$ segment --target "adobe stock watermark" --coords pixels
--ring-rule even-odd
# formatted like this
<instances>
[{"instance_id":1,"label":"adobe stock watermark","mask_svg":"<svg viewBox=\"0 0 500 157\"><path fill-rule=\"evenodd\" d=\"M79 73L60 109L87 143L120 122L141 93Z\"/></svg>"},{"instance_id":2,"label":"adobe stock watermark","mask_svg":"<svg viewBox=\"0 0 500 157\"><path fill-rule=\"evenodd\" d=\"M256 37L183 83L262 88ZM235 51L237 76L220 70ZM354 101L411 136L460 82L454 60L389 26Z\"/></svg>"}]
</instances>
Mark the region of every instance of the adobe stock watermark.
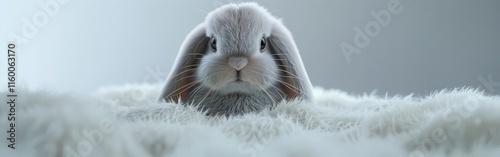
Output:
<instances>
[{"instance_id":1,"label":"adobe stock watermark","mask_svg":"<svg viewBox=\"0 0 500 157\"><path fill-rule=\"evenodd\" d=\"M116 127L112 120L108 118L103 118L99 123L99 127L91 130L87 129L82 130L81 134L83 135L84 139L80 140L76 145L76 149L68 145L65 146L64 150L65 156L83 157L91 155L94 150L97 146L103 142L105 136L111 134L116 128ZM167 77L168 73L160 71L159 65L156 65L156 69L151 68L153 67L148 66L144 69L149 73L143 77L143 81L146 82L152 79L155 81L161 81ZM144 101L147 97L147 91L143 89L135 91L131 94L131 99L135 101ZM121 106L117 106L109 103L107 103L107 106L110 106L112 112L117 113L126 112L129 108Z\"/></svg>"},{"instance_id":2,"label":"adobe stock watermark","mask_svg":"<svg viewBox=\"0 0 500 157\"><path fill-rule=\"evenodd\" d=\"M258 152L260 152L264 150L266 145L270 144L273 140L274 139L273 137L269 135L265 135L261 132L257 131L259 135L256 136L258 137L250 137L253 139L249 141L251 142L244 143L239 145L238 149L238 153L249 157L256 157L258 156Z\"/></svg>"},{"instance_id":3,"label":"adobe stock watermark","mask_svg":"<svg viewBox=\"0 0 500 157\"><path fill-rule=\"evenodd\" d=\"M110 118L103 118L99 123L99 127L91 130L87 129L82 130L81 134L85 137L77 143L75 149L67 144L64 149L65 156L83 157L91 155L94 150L97 146L103 142L105 136L111 134L117 128L113 122ZM168 73L160 71L159 65L156 65L156 68L154 69L148 65L145 69L148 73L143 78L144 83L152 79L155 81L161 81L167 77ZM147 97L147 91L141 88L140 90L133 91L131 94L131 99L135 101L144 101ZM129 108L127 107L114 105L107 102L107 106L110 106L112 112L117 113L126 112Z\"/></svg>"},{"instance_id":4,"label":"adobe stock watermark","mask_svg":"<svg viewBox=\"0 0 500 157\"><path fill-rule=\"evenodd\" d=\"M68 145L65 146L64 151L64 156L79 157L83 157L91 155L94 150L95 146L96 147L103 142L104 138L106 135L110 135L116 128L116 127L112 120L108 118L105 118L100 121L99 122L99 126L100 127L89 130L90 129L83 129L81 133L83 135L84 139L80 140L76 145L76 149Z\"/></svg>"},{"instance_id":5,"label":"adobe stock watermark","mask_svg":"<svg viewBox=\"0 0 500 157\"><path fill-rule=\"evenodd\" d=\"M157 64L154 70L152 67L148 66L145 69L148 73L149 74L143 77L143 81L146 82L150 80L151 79L153 79L153 81L160 82L167 78L168 74L169 74L168 71L164 71L160 70L160 66L161 65Z\"/></svg>"},{"instance_id":6,"label":"adobe stock watermark","mask_svg":"<svg viewBox=\"0 0 500 157\"><path fill-rule=\"evenodd\" d=\"M144 67L148 74L143 77L143 82L150 82L151 80L155 82L163 82L168 76L168 71L164 71L160 70L160 66L161 65L157 64L154 70L151 66ZM141 89L132 92L132 100L137 101L142 101L146 99L147 97L147 93L146 89L143 88L139 88Z\"/></svg>"},{"instance_id":7,"label":"adobe stock watermark","mask_svg":"<svg viewBox=\"0 0 500 157\"><path fill-rule=\"evenodd\" d=\"M34 13L31 18L24 17L21 19L23 23L21 27L20 33L9 32L7 35L8 41L15 41L19 44L23 44L27 43L32 39L38 34L40 29L44 27L49 23L50 19L55 17L59 13L61 5L65 5L71 0L39 0L38 4L41 10Z\"/></svg>"},{"instance_id":8,"label":"adobe stock watermark","mask_svg":"<svg viewBox=\"0 0 500 157\"><path fill-rule=\"evenodd\" d=\"M165 71L161 71L160 69L160 65L158 63L155 68L148 66L145 67L145 71L148 73L142 79L143 83L147 83L152 81L157 82L163 82L167 77L169 73ZM130 91L129 94L123 94L120 99L129 101L130 102L141 102L148 99L151 99L150 94L151 93L148 88L134 88L134 90ZM107 106L109 106L114 114L119 115L126 113L131 109L129 106L124 106L123 104L119 104L115 103L115 101L111 99L112 100L106 99Z\"/></svg>"},{"instance_id":9,"label":"adobe stock watermark","mask_svg":"<svg viewBox=\"0 0 500 157\"><path fill-rule=\"evenodd\" d=\"M482 77L484 76L478 76L477 78L481 84L479 86L484 88L491 93L495 93L498 90L500 90L500 84L500 79L498 79L499 81L495 81L493 80L493 76L491 73L487 76L487 78Z\"/></svg>"},{"instance_id":10,"label":"adobe stock watermark","mask_svg":"<svg viewBox=\"0 0 500 157\"><path fill-rule=\"evenodd\" d=\"M463 126L466 119L472 119L475 125L480 125L482 122L481 118L472 116L473 112L479 108L479 104L478 100L474 99L469 99L462 105L455 105L451 106L451 111L444 115L444 121L445 125L440 125L440 127L435 128L431 130L429 135L422 139L415 141L416 149L410 153L409 157L425 157L431 152L435 151L439 146L441 144L453 139L455 136L452 135L452 132L457 131Z\"/></svg>"},{"instance_id":11,"label":"adobe stock watermark","mask_svg":"<svg viewBox=\"0 0 500 157\"><path fill-rule=\"evenodd\" d=\"M268 130L262 128L269 128L273 126L273 121L268 119L264 119L264 121L260 120L256 120L255 123L251 124L250 128L242 126L238 127L242 133L244 137L243 137L246 141L242 143L237 147L237 151L240 155L250 157L256 157L262 155L257 155L261 152L271 143L275 140L278 135L277 130ZM291 127L287 127L280 131L287 132L287 133L292 132L293 129Z\"/></svg>"},{"instance_id":12,"label":"adobe stock watermark","mask_svg":"<svg viewBox=\"0 0 500 157\"><path fill-rule=\"evenodd\" d=\"M353 45L342 41L339 45L340 49L348 63L352 62L351 56L356 53L357 54L361 53L362 49L370 45L372 39L379 35L383 28L387 27L391 23L393 15L400 14L404 9L399 0L390 0L387 4L387 8L377 11L372 11L369 13L373 16L373 20L369 21L364 25L363 29L356 26L353 29L355 33L353 40Z\"/></svg>"}]
</instances>

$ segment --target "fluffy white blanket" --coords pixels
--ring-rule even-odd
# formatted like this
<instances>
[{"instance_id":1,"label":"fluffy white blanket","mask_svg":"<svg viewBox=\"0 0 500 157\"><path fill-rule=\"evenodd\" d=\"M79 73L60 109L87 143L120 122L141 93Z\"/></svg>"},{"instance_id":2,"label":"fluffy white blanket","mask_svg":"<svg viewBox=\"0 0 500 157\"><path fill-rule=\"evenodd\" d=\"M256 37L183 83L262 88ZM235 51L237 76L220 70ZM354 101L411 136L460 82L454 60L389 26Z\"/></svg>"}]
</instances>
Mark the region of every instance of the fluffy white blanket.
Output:
<instances>
[{"instance_id":1,"label":"fluffy white blanket","mask_svg":"<svg viewBox=\"0 0 500 157\"><path fill-rule=\"evenodd\" d=\"M4 103L0 108L0 127L2 134L1 156L85 157L151 157L155 156L184 157L212 156L223 157L329 157L333 156L358 157L411 157L459 156L500 157L500 97L487 95L474 89L443 90L426 97L403 96L389 97L378 97L373 94L353 96L337 90L326 90L318 88L314 89L315 104L308 104L301 102L282 103L274 110L230 118L205 116L193 108L172 104L154 102L159 85L128 85L122 87L108 88L101 90L94 95L86 96L71 94L58 94L45 91L21 91L17 100L15 128L16 150L7 147L8 143L6 130L10 129L7 119L10 107Z\"/></svg>"}]
</instances>

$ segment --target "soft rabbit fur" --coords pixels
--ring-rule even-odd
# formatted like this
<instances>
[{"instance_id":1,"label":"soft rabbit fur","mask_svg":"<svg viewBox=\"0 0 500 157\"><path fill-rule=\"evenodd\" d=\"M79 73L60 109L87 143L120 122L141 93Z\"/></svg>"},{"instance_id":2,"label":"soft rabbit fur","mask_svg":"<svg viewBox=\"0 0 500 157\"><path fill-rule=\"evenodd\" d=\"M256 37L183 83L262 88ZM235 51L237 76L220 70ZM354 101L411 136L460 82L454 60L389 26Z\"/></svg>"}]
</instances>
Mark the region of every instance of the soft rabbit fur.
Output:
<instances>
[{"instance_id":1,"label":"soft rabbit fur","mask_svg":"<svg viewBox=\"0 0 500 157\"><path fill-rule=\"evenodd\" d=\"M312 92L312 87L295 43L289 30L283 25L281 21L273 16L264 8L255 3L227 4L209 13L204 22L200 24L191 31L183 42L173 67L158 97L160 101L172 102L198 106L200 110L205 111L210 115L232 115L260 111L267 108L271 108L282 101L301 99L302 100L310 100Z\"/></svg>"}]
</instances>

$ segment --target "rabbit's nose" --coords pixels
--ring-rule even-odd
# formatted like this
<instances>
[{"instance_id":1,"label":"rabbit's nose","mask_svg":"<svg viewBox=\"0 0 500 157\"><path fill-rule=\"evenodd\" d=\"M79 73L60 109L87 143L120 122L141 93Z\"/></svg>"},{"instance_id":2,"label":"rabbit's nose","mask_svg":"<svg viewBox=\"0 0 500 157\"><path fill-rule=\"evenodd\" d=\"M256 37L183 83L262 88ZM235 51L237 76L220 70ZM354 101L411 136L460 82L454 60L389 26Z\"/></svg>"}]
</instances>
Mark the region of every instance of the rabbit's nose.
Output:
<instances>
[{"instance_id":1,"label":"rabbit's nose","mask_svg":"<svg viewBox=\"0 0 500 157\"><path fill-rule=\"evenodd\" d=\"M229 60L229 65L238 71L245 67L247 65L248 61L249 60L245 57L230 57Z\"/></svg>"}]
</instances>

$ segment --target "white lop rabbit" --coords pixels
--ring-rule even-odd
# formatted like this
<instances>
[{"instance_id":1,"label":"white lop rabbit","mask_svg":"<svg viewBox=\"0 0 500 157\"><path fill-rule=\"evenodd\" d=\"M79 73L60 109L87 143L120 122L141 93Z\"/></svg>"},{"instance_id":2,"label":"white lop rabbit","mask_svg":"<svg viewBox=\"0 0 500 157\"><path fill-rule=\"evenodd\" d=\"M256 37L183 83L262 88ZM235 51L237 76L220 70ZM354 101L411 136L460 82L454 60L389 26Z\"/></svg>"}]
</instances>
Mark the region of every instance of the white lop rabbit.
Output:
<instances>
[{"instance_id":1,"label":"white lop rabbit","mask_svg":"<svg viewBox=\"0 0 500 157\"><path fill-rule=\"evenodd\" d=\"M173 67L158 97L160 101L174 102L189 105L196 105L201 111L205 111L210 115L236 115L251 112L257 112L274 106L281 101L299 99L307 101L311 99L312 87L298 50L290 32L279 19L273 16L264 8L255 3L243 3L239 4L228 4L220 7L208 14L204 22L197 26L188 34L181 47Z\"/></svg>"}]
</instances>

